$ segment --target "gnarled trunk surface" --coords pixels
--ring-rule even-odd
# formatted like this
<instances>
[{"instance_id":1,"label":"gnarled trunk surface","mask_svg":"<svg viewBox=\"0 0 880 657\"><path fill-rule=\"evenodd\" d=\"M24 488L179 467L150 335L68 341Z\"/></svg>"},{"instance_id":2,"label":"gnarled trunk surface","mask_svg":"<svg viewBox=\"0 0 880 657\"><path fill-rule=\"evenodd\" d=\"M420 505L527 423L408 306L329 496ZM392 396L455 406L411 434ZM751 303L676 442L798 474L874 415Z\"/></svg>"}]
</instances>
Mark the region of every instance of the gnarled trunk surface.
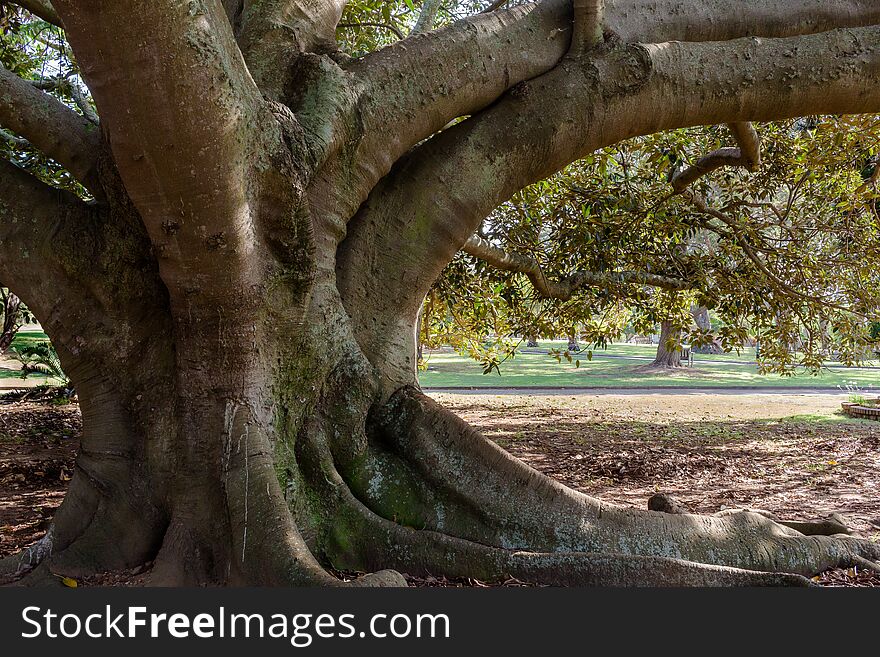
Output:
<instances>
[{"instance_id":1,"label":"gnarled trunk surface","mask_svg":"<svg viewBox=\"0 0 880 657\"><path fill-rule=\"evenodd\" d=\"M605 18L617 38L596 45L576 14L577 33L591 38L571 50L572 5L566 0L552 0L481 15L350 61L332 50L343 2L96 1L52 0L102 115L98 128L3 70L0 119L65 165L97 199L89 203L43 184L13 164L0 161L0 276L40 317L81 397L84 434L69 492L44 540L0 562L0 578L22 583L153 563L150 582L165 584L339 584L330 567L372 572L356 584L401 584L400 571L572 584L804 584L803 576L880 553L878 545L847 536L808 536L753 512L701 516L622 508L570 490L521 463L419 392L416 380L416 324L419 307L437 275L492 209L520 189L590 151L634 135L696 124L880 109L874 75L880 68L880 28L868 27L880 19L874 3L847 3L847 11L822 10L824 3L751 2L684 13L676 2L612 3ZM805 70L798 84L777 83L772 75L779 61Z\"/></svg>"}]
</instances>

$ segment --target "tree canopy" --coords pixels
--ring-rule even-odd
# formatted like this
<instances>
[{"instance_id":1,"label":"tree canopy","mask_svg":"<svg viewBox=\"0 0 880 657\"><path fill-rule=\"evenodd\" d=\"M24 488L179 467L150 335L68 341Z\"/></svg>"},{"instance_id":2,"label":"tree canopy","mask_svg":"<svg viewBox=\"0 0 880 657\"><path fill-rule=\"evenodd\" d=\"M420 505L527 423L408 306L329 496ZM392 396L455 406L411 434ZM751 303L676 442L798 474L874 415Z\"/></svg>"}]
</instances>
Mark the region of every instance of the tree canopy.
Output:
<instances>
[{"instance_id":1,"label":"tree canopy","mask_svg":"<svg viewBox=\"0 0 880 657\"><path fill-rule=\"evenodd\" d=\"M617 338L628 324L636 332L653 333L658 320L671 320L690 331L687 341L699 346L717 338L727 350L739 349L747 337L760 340L763 369L788 373L799 366L815 372L829 358L852 364L866 357L875 339L869 331L878 307L877 140L880 136L876 115L815 117L761 125L761 162L752 173L741 167L719 168L700 177L690 189L676 190L672 181L707 155L736 142L725 126L673 131L627 141L597 152L521 192L491 213L437 282L427 305L433 326L424 333L436 341L452 341L488 363L517 344L507 336L566 335L572 326L579 326L588 343L601 346ZM691 306L710 308L722 324L717 335L691 323ZM482 340L489 334L508 339L487 345Z\"/></svg>"}]
</instances>

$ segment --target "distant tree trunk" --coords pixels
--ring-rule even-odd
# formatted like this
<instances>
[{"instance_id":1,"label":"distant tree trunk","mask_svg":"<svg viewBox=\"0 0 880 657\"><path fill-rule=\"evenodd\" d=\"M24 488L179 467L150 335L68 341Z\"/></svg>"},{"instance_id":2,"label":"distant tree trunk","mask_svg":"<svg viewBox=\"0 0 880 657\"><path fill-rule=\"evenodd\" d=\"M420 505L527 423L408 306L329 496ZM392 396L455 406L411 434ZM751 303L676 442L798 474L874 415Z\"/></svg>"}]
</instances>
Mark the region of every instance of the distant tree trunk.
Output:
<instances>
[{"instance_id":1,"label":"distant tree trunk","mask_svg":"<svg viewBox=\"0 0 880 657\"><path fill-rule=\"evenodd\" d=\"M538 347L537 335L531 335L527 337L527 342L526 346L532 348Z\"/></svg>"},{"instance_id":2,"label":"distant tree trunk","mask_svg":"<svg viewBox=\"0 0 880 657\"><path fill-rule=\"evenodd\" d=\"M711 327L711 323L708 309L704 306L694 306L691 311L695 323L700 330L708 331Z\"/></svg>"},{"instance_id":3,"label":"distant tree trunk","mask_svg":"<svg viewBox=\"0 0 880 657\"><path fill-rule=\"evenodd\" d=\"M0 333L0 355L7 351L15 337L21 325L19 312L21 304L20 300L14 293L8 292L3 300L4 309L2 333Z\"/></svg>"},{"instance_id":4,"label":"distant tree trunk","mask_svg":"<svg viewBox=\"0 0 880 657\"><path fill-rule=\"evenodd\" d=\"M691 313L696 326L703 331L709 331L711 328L711 322L708 309L704 306L692 306ZM692 347L692 352L702 354L716 354L721 353L722 349L716 340L711 343L697 347Z\"/></svg>"},{"instance_id":5,"label":"distant tree trunk","mask_svg":"<svg viewBox=\"0 0 880 657\"><path fill-rule=\"evenodd\" d=\"M650 366L657 368L674 368L682 366L681 359L681 351L680 347L681 329L674 326L671 321L665 320L661 324L661 332L656 357Z\"/></svg>"},{"instance_id":6,"label":"distant tree trunk","mask_svg":"<svg viewBox=\"0 0 880 657\"><path fill-rule=\"evenodd\" d=\"M576 333L573 328L569 333L568 338L568 343L567 347L568 351L579 351L580 347L577 341Z\"/></svg>"},{"instance_id":7,"label":"distant tree trunk","mask_svg":"<svg viewBox=\"0 0 880 657\"><path fill-rule=\"evenodd\" d=\"M421 362L423 358L423 343L421 337L423 322L422 316L419 315L417 326L417 341L416 358L417 362Z\"/></svg>"}]
</instances>

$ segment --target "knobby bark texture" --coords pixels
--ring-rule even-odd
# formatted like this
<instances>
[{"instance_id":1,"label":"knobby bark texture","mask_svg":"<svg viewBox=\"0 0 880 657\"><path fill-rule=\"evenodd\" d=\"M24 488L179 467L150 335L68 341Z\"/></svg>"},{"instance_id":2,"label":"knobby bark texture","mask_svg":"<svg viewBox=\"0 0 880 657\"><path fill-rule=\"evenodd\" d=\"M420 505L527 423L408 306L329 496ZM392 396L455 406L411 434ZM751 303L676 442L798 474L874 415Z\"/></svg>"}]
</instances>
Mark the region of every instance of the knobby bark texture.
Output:
<instances>
[{"instance_id":1,"label":"knobby bark texture","mask_svg":"<svg viewBox=\"0 0 880 657\"><path fill-rule=\"evenodd\" d=\"M874 2L621 0L607 5L551 0L483 13L438 30L420 31L393 45L354 61L335 52L334 31L346 3L305 0L56 0L38 3L63 25L100 113L99 127L0 70L0 123L69 168L94 195L89 202L44 184L12 163L0 162L0 280L18 293L44 324L80 394L85 432L70 490L44 540L0 562L0 578L20 584L153 563L150 582L162 584L339 585L330 568L370 572L354 584L401 584L400 571L567 584L662 585L797 584L824 568L879 557L877 545L849 536L813 536L753 512L706 516L617 507L574 492L519 462L419 391L414 357L418 311L434 279L491 210L515 192L591 151L631 136L676 127L782 118L801 114L880 111L880 10ZM540 281L534 261L510 265Z\"/></svg>"}]
</instances>

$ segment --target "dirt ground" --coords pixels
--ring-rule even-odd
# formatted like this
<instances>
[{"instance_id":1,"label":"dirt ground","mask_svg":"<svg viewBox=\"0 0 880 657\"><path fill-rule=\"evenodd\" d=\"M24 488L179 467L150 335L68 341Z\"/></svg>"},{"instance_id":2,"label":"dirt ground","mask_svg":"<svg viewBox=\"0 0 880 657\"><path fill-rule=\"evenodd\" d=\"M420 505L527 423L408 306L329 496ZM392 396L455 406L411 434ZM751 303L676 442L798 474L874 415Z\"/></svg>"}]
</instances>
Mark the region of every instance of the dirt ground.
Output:
<instances>
[{"instance_id":1,"label":"dirt ground","mask_svg":"<svg viewBox=\"0 0 880 657\"><path fill-rule=\"evenodd\" d=\"M530 397L515 395L464 395L439 393L432 396L481 429L490 438L537 469L580 491L620 504L645 507L648 497L658 492L670 494L694 512L710 513L727 508L755 508L769 510L786 519L814 519L836 512L848 519L854 530L880 540L880 422L847 419L837 413L845 396L809 394L643 394L561 395Z\"/></svg>"},{"instance_id":2,"label":"dirt ground","mask_svg":"<svg viewBox=\"0 0 880 657\"><path fill-rule=\"evenodd\" d=\"M80 413L77 404L58 405L32 402L0 403L0 558L35 541L43 535L56 509L62 500L72 473L81 427Z\"/></svg>"},{"instance_id":3,"label":"dirt ground","mask_svg":"<svg viewBox=\"0 0 880 657\"><path fill-rule=\"evenodd\" d=\"M833 512L841 514L859 534L880 541L880 422L847 419L836 413L846 396L811 394L588 394L551 394L536 396L517 394L457 394L444 392L431 395L485 432L487 436L534 467L572 487L610 502L643 507L654 492L669 493L694 512L710 513L727 508L761 508L788 519L817 519ZM41 537L62 498L72 471L81 423L76 404L0 403L0 558ZM822 583L837 586L880 586L880 578L859 571L837 571L824 575ZM80 584L138 584L142 571L94 579ZM440 578L411 578L416 586L481 586L476 580L451 581Z\"/></svg>"}]
</instances>

